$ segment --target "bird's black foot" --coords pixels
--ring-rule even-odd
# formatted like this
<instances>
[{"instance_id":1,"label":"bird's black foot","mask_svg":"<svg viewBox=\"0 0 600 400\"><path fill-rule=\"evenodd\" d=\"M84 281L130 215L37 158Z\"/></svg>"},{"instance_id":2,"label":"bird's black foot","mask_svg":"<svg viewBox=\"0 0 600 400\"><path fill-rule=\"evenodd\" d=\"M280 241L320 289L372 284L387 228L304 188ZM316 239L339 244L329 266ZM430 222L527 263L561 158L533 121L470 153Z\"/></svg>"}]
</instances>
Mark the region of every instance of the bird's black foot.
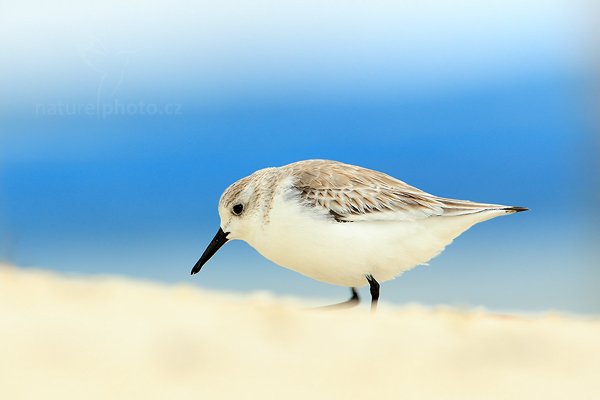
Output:
<instances>
[{"instance_id":1,"label":"bird's black foot","mask_svg":"<svg viewBox=\"0 0 600 400\"><path fill-rule=\"evenodd\" d=\"M370 291L372 299L371 304L371 308L372 312L376 312L379 297L379 293L380 285L374 278L372 275L366 275L366 278L370 286Z\"/></svg>"},{"instance_id":2,"label":"bird's black foot","mask_svg":"<svg viewBox=\"0 0 600 400\"><path fill-rule=\"evenodd\" d=\"M360 300L358 293L356 289L352 287L351 290L352 295L350 299L346 301L339 303L318 307L316 307L316 309L321 310L325 310L342 309L351 308L356 306L359 304Z\"/></svg>"}]
</instances>

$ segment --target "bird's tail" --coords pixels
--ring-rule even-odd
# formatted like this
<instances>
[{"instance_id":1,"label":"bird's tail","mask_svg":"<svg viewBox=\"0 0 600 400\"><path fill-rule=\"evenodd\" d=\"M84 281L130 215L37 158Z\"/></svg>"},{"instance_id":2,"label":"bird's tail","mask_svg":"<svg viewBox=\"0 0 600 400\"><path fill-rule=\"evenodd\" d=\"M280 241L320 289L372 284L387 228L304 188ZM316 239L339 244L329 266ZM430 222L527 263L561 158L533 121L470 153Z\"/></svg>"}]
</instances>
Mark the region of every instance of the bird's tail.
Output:
<instances>
[{"instance_id":1,"label":"bird's tail","mask_svg":"<svg viewBox=\"0 0 600 400\"><path fill-rule=\"evenodd\" d=\"M481 203L461 200L447 199L443 199L441 200L443 211L443 216L451 216L466 215L490 212L504 212L506 215L529 210L526 207ZM496 215L500 215L503 213L499 213Z\"/></svg>"}]
</instances>

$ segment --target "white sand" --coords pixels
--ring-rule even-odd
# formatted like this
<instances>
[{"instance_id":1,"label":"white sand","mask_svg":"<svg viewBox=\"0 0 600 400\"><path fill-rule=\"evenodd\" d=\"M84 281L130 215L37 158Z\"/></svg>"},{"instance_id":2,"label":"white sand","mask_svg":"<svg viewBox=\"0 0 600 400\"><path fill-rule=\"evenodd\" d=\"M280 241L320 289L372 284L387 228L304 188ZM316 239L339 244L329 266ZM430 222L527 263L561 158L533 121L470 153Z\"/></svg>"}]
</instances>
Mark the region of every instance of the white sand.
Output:
<instances>
[{"instance_id":1,"label":"white sand","mask_svg":"<svg viewBox=\"0 0 600 400\"><path fill-rule=\"evenodd\" d=\"M415 307L396 308L384 303L375 318L364 308L349 311L319 312L302 310L306 305L259 295L245 297L207 292L188 286L166 286L119 278L70 278L39 271L28 271L0 267L0 399L192 399L600 399L600 320L551 315L536 318L502 317L481 311L473 312Z\"/></svg>"}]
</instances>

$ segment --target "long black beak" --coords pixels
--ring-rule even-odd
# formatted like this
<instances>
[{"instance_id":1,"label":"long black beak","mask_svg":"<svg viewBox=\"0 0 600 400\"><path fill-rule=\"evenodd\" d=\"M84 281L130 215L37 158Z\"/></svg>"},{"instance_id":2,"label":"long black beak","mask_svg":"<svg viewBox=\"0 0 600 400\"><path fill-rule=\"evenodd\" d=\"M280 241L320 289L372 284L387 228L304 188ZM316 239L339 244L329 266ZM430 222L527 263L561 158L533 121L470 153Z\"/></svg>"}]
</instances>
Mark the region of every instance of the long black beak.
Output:
<instances>
[{"instance_id":1,"label":"long black beak","mask_svg":"<svg viewBox=\"0 0 600 400\"><path fill-rule=\"evenodd\" d=\"M198 273L202 267L229 239L226 237L230 234L225 232L220 228L219 229L215 236L210 243L198 261L194 266L191 272L192 275Z\"/></svg>"}]
</instances>

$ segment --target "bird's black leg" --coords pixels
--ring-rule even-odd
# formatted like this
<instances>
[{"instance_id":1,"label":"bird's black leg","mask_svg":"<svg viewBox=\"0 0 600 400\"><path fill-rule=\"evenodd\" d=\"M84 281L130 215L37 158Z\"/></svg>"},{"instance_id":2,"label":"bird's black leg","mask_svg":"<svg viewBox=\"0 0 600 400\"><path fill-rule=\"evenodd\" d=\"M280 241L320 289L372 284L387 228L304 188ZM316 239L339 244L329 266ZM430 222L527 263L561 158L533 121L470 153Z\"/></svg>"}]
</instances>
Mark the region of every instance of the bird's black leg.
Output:
<instances>
[{"instance_id":1,"label":"bird's black leg","mask_svg":"<svg viewBox=\"0 0 600 400\"><path fill-rule=\"evenodd\" d=\"M351 291L352 295L348 302L354 302L357 304L359 303L360 299L357 291L356 288L352 287L351 286Z\"/></svg>"},{"instance_id":2,"label":"bird's black leg","mask_svg":"<svg viewBox=\"0 0 600 400\"><path fill-rule=\"evenodd\" d=\"M351 291L352 295L350 299L346 301L339 303L325 306L317 307L317 309L326 310L335 309L350 308L355 306L359 304L360 299L357 291L355 287L351 287Z\"/></svg>"},{"instance_id":3,"label":"bird's black leg","mask_svg":"<svg viewBox=\"0 0 600 400\"><path fill-rule=\"evenodd\" d=\"M366 275L366 278L370 286L370 291L372 299L371 304L371 309L372 311L376 311L379 297L379 293L380 285L374 278L372 275Z\"/></svg>"}]
</instances>

